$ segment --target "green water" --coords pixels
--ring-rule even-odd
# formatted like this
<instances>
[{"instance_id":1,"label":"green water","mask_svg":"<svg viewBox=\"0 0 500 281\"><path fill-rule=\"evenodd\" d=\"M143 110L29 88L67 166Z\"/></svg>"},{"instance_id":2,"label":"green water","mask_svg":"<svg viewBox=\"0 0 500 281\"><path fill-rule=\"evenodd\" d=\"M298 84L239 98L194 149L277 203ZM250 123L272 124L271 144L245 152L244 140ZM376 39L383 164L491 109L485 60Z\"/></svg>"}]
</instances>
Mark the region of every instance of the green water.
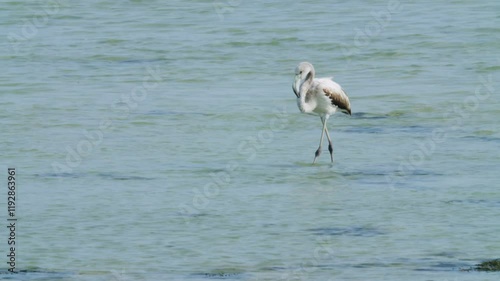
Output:
<instances>
[{"instance_id":1,"label":"green water","mask_svg":"<svg viewBox=\"0 0 500 281\"><path fill-rule=\"evenodd\" d=\"M1 50L0 57L0 124L1 132L0 169L4 171L3 198L7 198L7 167L17 168L17 208L16 251L18 275L0 274L0 280L339 280L497 280L499 275L460 271L482 261L500 257L500 195L498 177L500 167L499 98L500 3L496 1L410 2L401 1L335 2L310 1L253 3L242 1L83 1L41 1L26 3L7 1L0 11ZM334 142L335 163L331 165L326 147L316 166L311 164L321 134L320 118L299 113L291 87L295 66L306 59L315 65L318 76L332 76L349 93L353 116L336 115L329 119L329 130ZM2 271L7 273L8 233L4 227L0 244ZM7 226L7 199L0 204Z\"/></svg>"}]
</instances>

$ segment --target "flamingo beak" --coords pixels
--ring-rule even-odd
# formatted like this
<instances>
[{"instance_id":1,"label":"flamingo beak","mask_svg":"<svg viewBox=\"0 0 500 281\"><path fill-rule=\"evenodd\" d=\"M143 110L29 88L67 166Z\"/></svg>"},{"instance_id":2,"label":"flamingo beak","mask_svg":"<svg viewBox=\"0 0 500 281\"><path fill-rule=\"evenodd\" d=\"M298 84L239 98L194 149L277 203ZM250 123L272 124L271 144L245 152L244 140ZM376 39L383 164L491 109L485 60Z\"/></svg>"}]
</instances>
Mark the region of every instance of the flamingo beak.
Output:
<instances>
[{"instance_id":1,"label":"flamingo beak","mask_svg":"<svg viewBox=\"0 0 500 281\"><path fill-rule=\"evenodd\" d=\"M298 99L300 96L300 92L301 80L299 75L296 75L295 78L294 84L292 86L294 92Z\"/></svg>"}]
</instances>

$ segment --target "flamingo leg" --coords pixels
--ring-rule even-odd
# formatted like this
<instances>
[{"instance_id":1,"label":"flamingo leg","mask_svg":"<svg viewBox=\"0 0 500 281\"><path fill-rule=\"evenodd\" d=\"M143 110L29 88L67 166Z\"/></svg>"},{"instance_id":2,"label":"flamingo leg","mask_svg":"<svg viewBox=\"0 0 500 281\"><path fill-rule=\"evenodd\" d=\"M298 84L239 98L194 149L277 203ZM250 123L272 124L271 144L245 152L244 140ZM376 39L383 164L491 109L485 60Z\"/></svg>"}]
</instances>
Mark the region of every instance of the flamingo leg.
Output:
<instances>
[{"instance_id":1,"label":"flamingo leg","mask_svg":"<svg viewBox=\"0 0 500 281\"><path fill-rule=\"evenodd\" d=\"M315 153L315 156L313 162L314 165L316 161L319 156L320 156L321 152L322 144L324 136L324 134L326 130L326 117L320 117L323 125L320 141L319 146Z\"/></svg>"},{"instance_id":2,"label":"flamingo leg","mask_svg":"<svg viewBox=\"0 0 500 281\"><path fill-rule=\"evenodd\" d=\"M329 147L328 147L331 157L331 161L333 164L333 145L330 137L328 131L327 127L325 125L325 130L327 138L329 143ZM325 122L326 124L326 121Z\"/></svg>"}]
</instances>

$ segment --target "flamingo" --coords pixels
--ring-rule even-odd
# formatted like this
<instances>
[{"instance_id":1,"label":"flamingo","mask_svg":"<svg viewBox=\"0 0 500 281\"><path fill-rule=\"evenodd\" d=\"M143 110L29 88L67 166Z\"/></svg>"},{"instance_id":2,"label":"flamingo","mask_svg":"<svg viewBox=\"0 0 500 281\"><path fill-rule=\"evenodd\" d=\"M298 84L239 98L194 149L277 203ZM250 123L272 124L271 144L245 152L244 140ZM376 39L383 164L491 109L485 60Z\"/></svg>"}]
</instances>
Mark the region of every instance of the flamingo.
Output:
<instances>
[{"instance_id":1,"label":"flamingo","mask_svg":"<svg viewBox=\"0 0 500 281\"><path fill-rule=\"evenodd\" d=\"M294 92L297 97L297 103L299 110L303 113L311 114L319 116L323 125L319 146L315 153L313 165L321 153L322 144L325 131L329 144L329 150L332 164L333 162L333 145L327 129L327 122L330 116L334 114L338 109L343 113L351 115L351 108L349 99L342 87L331 79L334 77L326 78L315 78L315 71L313 65L308 62L301 62L295 69L295 79L292 87Z\"/></svg>"}]
</instances>

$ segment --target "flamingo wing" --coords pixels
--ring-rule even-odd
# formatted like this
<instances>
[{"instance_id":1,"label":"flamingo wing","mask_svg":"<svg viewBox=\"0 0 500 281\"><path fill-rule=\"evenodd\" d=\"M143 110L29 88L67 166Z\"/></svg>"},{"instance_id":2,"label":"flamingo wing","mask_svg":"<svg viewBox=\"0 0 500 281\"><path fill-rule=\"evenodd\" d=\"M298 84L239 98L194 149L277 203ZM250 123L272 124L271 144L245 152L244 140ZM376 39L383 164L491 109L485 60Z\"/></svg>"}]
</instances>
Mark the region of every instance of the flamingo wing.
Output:
<instances>
[{"instance_id":1,"label":"flamingo wing","mask_svg":"<svg viewBox=\"0 0 500 281\"><path fill-rule=\"evenodd\" d=\"M343 113L351 115L351 108L349 99L344 90L338 84L334 82L335 83L335 87L324 87L323 90L324 94L329 98L332 104L333 105L339 108Z\"/></svg>"}]
</instances>

